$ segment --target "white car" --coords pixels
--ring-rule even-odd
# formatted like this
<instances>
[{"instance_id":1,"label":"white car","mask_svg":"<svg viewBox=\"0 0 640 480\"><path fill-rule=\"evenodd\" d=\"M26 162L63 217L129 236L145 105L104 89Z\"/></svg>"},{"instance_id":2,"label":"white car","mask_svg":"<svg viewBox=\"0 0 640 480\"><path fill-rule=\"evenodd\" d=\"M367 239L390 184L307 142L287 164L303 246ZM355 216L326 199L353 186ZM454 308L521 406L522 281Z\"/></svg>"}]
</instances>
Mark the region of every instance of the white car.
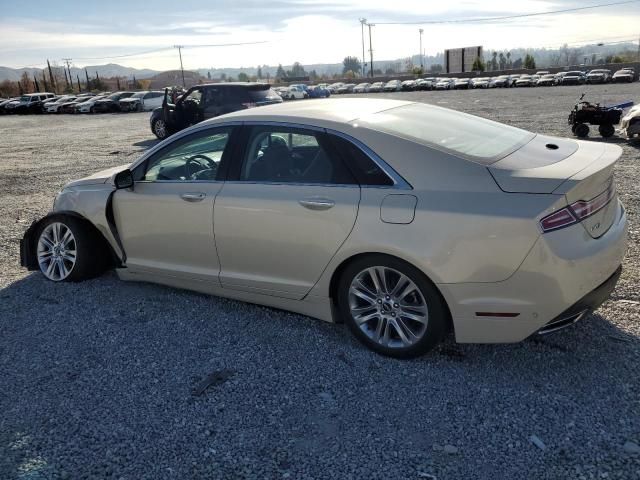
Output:
<instances>
[{"instance_id":1,"label":"white car","mask_svg":"<svg viewBox=\"0 0 640 480\"><path fill-rule=\"evenodd\" d=\"M291 99L289 100L298 99L303 99L308 97L308 93L299 85L292 85L286 90L283 95L283 99Z\"/></svg>"},{"instance_id":2,"label":"white car","mask_svg":"<svg viewBox=\"0 0 640 480\"><path fill-rule=\"evenodd\" d=\"M368 93L370 88L370 83L360 83L353 88L353 93Z\"/></svg>"},{"instance_id":3,"label":"white car","mask_svg":"<svg viewBox=\"0 0 640 480\"><path fill-rule=\"evenodd\" d=\"M97 95L85 101L76 105L75 108L76 113L92 113L94 112L93 108L96 102L101 99L105 98L105 95Z\"/></svg>"},{"instance_id":4,"label":"white car","mask_svg":"<svg viewBox=\"0 0 640 480\"><path fill-rule=\"evenodd\" d=\"M151 111L162 106L164 96L164 92L160 91L141 91L143 92L138 92L129 97L123 98L119 101L120 110L123 112L132 111Z\"/></svg>"},{"instance_id":5,"label":"white car","mask_svg":"<svg viewBox=\"0 0 640 480\"><path fill-rule=\"evenodd\" d=\"M455 84L456 79L444 78L440 78L435 84L435 89L438 90L447 90L452 89L454 84Z\"/></svg>"},{"instance_id":6,"label":"white car","mask_svg":"<svg viewBox=\"0 0 640 480\"><path fill-rule=\"evenodd\" d=\"M640 104L632 108L622 119L620 123L620 127L622 131L626 134L629 139L633 138L636 135L640 136Z\"/></svg>"},{"instance_id":7,"label":"white car","mask_svg":"<svg viewBox=\"0 0 640 480\"><path fill-rule=\"evenodd\" d=\"M46 104L46 113L58 113L58 109L64 104L74 101L78 98L76 95L64 95L54 102L50 102Z\"/></svg>"}]
</instances>

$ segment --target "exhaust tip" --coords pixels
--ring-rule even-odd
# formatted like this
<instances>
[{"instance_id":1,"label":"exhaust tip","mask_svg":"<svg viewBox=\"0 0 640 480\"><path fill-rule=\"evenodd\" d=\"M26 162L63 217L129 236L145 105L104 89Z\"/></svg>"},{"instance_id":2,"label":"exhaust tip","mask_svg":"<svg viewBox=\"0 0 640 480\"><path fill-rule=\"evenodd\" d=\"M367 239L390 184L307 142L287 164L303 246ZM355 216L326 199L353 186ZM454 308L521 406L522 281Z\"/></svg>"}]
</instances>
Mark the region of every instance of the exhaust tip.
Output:
<instances>
[{"instance_id":1,"label":"exhaust tip","mask_svg":"<svg viewBox=\"0 0 640 480\"><path fill-rule=\"evenodd\" d=\"M558 145L550 143L548 143L547 145L546 143L546 148L552 150L557 150L559 148Z\"/></svg>"}]
</instances>

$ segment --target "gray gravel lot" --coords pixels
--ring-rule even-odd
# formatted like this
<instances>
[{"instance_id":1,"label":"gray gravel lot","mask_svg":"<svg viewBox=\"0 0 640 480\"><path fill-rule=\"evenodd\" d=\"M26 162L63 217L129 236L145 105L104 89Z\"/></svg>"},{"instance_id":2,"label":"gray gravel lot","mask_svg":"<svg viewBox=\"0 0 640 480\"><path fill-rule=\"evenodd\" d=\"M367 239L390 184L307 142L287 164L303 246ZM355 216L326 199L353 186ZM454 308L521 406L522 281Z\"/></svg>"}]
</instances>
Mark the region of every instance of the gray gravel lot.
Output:
<instances>
[{"instance_id":1,"label":"gray gravel lot","mask_svg":"<svg viewBox=\"0 0 640 480\"><path fill-rule=\"evenodd\" d=\"M55 284L19 268L18 241L32 220L48 212L55 193L68 181L107 167L130 162L153 142L146 113L125 115L0 117L0 479L83 478L144 479L280 479L640 479L640 354L639 221L640 145L613 138L625 151L617 170L618 189L630 215L630 246L623 275L613 297L594 316L561 333L512 345L457 345L450 341L432 354L410 362L379 357L354 341L344 327L280 311L153 285L122 283L111 273L82 284ZM436 103L542 133L565 136L570 133L565 119L583 87L381 94L377 95ZM592 101L640 100L640 84L585 87ZM213 384L200 395L194 395L204 378Z\"/></svg>"}]
</instances>

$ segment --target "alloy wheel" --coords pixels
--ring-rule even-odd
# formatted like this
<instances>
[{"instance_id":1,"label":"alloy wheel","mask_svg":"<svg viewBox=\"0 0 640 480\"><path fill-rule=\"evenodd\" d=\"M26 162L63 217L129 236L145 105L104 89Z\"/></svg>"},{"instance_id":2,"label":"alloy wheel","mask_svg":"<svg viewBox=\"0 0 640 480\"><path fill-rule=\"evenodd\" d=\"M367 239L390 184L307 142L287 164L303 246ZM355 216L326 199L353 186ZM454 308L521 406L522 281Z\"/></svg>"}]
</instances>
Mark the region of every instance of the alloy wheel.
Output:
<instances>
[{"instance_id":1,"label":"alloy wheel","mask_svg":"<svg viewBox=\"0 0 640 480\"><path fill-rule=\"evenodd\" d=\"M418 287L409 277L394 269L381 266L368 267L353 278L349 290L349 307L352 317L359 329L375 342L389 348L405 348L413 345L422 339L426 332L429 318L429 310L424 296Z\"/></svg>"},{"instance_id":2,"label":"alloy wheel","mask_svg":"<svg viewBox=\"0 0 640 480\"><path fill-rule=\"evenodd\" d=\"M165 138L166 134L166 125L164 121L162 120L156 120L154 127L154 132L157 136L157 137L161 139Z\"/></svg>"},{"instance_id":3,"label":"alloy wheel","mask_svg":"<svg viewBox=\"0 0 640 480\"><path fill-rule=\"evenodd\" d=\"M76 240L71 230L65 225L59 222L55 222L46 226L40 235L37 247L37 257L40 268L43 274L49 279L55 281L62 281L68 277L76 264L77 252Z\"/></svg>"}]
</instances>

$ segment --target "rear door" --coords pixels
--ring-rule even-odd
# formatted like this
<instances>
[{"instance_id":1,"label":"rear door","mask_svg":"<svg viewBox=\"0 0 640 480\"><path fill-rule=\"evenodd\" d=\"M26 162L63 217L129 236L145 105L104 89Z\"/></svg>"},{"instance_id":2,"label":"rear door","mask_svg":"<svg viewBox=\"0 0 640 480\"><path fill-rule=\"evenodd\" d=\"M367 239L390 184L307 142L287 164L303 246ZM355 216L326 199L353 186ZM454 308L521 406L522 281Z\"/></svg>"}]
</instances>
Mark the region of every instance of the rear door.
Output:
<instances>
[{"instance_id":1,"label":"rear door","mask_svg":"<svg viewBox=\"0 0 640 480\"><path fill-rule=\"evenodd\" d=\"M333 151L324 133L317 130L265 124L244 127L241 143L244 147L241 155L234 154L229 178L216 199L214 221L216 244L221 266L220 279L223 287L296 299L300 299L312 288L333 256L350 234L356 219L360 197L360 187Z\"/></svg>"}]
</instances>

